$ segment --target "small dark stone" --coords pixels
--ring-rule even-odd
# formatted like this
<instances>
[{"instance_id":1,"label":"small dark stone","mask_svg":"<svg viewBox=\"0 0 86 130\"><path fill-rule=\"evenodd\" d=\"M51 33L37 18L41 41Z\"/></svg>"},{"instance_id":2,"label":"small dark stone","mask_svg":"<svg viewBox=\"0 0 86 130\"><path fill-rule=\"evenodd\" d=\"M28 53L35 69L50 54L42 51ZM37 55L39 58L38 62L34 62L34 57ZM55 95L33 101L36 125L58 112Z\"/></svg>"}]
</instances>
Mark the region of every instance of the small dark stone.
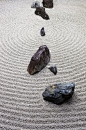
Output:
<instances>
[{"instance_id":1,"label":"small dark stone","mask_svg":"<svg viewBox=\"0 0 86 130\"><path fill-rule=\"evenodd\" d=\"M43 0L42 4L43 2L43 7L48 8L53 8L53 0Z\"/></svg>"},{"instance_id":2,"label":"small dark stone","mask_svg":"<svg viewBox=\"0 0 86 130\"><path fill-rule=\"evenodd\" d=\"M31 6L31 8L35 8L40 7L40 2L38 1L34 1Z\"/></svg>"},{"instance_id":3,"label":"small dark stone","mask_svg":"<svg viewBox=\"0 0 86 130\"><path fill-rule=\"evenodd\" d=\"M49 18L48 14L45 12L45 8L43 7L37 7L35 13L35 14L40 16L44 19L48 20Z\"/></svg>"},{"instance_id":4,"label":"small dark stone","mask_svg":"<svg viewBox=\"0 0 86 130\"><path fill-rule=\"evenodd\" d=\"M50 60L50 52L47 46L45 45L41 45L43 46L40 46L36 53L32 56L30 63L29 63L27 71L29 72L29 74L33 75L34 74L41 71L48 63Z\"/></svg>"},{"instance_id":5,"label":"small dark stone","mask_svg":"<svg viewBox=\"0 0 86 130\"><path fill-rule=\"evenodd\" d=\"M44 27L43 27L40 32L41 36L45 36L45 34Z\"/></svg>"},{"instance_id":6,"label":"small dark stone","mask_svg":"<svg viewBox=\"0 0 86 130\"><path fill-rule=\"evenodd\" d=\"M51 70L50 71L54 73L56 76L57 72L57 67L54 65L47 68Z\"/></svg>"},{"instance_id":7,"label":"small dark stone","mask_svg":"<svg viewBox=\"0 0 86 130\"><path fill-rule=\"evenodd\" d=\"M75 86L76 85L72 82L67 82L69 83L61 83L52 85L46 88L42 95L43 95L44 100L46 100L52 102L56 104L61 104L62 103L67 99L71 98L74 92Z\"/></svg>"}]
</instances>

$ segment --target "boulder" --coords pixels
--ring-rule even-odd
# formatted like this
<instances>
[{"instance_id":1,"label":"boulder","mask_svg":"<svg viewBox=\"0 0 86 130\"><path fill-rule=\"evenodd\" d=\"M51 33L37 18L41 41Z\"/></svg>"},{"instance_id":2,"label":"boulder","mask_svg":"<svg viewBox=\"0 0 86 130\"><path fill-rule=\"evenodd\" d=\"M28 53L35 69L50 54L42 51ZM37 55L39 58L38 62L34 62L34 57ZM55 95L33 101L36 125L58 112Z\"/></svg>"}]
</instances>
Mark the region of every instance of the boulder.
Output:
<instances>
[{"instance_id":1,"label":"boulder","mask_svg":"<svg viewBox=\"0 0 86 130\"><path fill-rule=\"evenodd\" d=\"M48 8L53 8L53 0L43 0L42 4L43 2L43 7Z\"/></svg>"},{"instance_id":2,"label":"boulder","mask_svg":"<svg viewBox=\"0 0 86 130\"><path fill-rule=\"evenodd\" d=\"M32 75L36 73L41 71L48 63L50 60L50 52L47 46L45 45L41 45L43 46L40 46L36 53L33 55L28 66L27 71L30 72L28 73Z\"/></svg>"},{"instance_id":3,"label":"boulder","mask_svg":"<svg viewBox=\"0 0 86 130\"><path fill-rule=\"evenodd\" d=\"M35 11L35 14L40 16L44 19L48 20L49 18L48 14L45 12L45 8L43 7L37 7Z\"/></svg>"},{"instance_id":4,"label":"boulder","mask_svg":"<svg viewBox=\"0 0 86 130\"><path fill-rule=\"evenodd\" d=\"M64 82L62 83L51 85L45 89L45 90L42 95L43 95L44 100L46 100L52 102L56 104L60 104L64 102L66 99L70 99L72 96L74 92L75 86L76 85L72 82L70 82L66 83Z\"/></svg>"}]
</instances>

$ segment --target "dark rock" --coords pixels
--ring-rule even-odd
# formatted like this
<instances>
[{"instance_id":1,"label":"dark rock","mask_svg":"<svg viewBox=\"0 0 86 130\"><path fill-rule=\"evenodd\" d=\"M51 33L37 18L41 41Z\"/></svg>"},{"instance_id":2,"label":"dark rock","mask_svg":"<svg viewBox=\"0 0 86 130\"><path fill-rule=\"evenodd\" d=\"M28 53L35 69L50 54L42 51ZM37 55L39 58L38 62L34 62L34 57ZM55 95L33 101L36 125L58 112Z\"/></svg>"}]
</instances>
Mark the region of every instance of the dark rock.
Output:
<instances>
[{"instance_id":1,"label":"dark rock","mask_svg":"<svg viewBox=\"0 0 86 130\"><path fill-rule=\"evenodd\" d=\"M53 8L53 0L43 0L43 2L42 2L44 7L47 8Z\"/></svg>"},{"instance_id":2,"label":"dark rock","mask_svg":"<svg viewBox=\"0 0 86 130\"><path fill-rule=\"evenodd\" d=\"M38 1L34 1L31 6L31 8L35 8L40 7L40 2Z\"/></svg>"},{"instance_id":3,"label":"dark rock","mask_svg":"<svg viewBox=\"0 0 86 130\"><path fill-rule=\"evenodd\" d=\"M36 53L33 55L30 62L27 70L29 73L30 75L31 73L31 75L41 71L48 63L50 60L50 53L48 47L45 45L41 46L40 46Z\"/></svg>"},{"instance_id":4,"label":"dark rock","mask_svg":"<svg viewBox=\"0 0 86 130\"><path fill-rule=\"evenodd\" d=\"M71 98L74 92L75 84L72 82L68 82L70 83L61 83L52 85L46 88L42 95L43 95L44 100L46 100L52 102L56 104L60 104L66 100L67 99Z\"/></svg>"},{"instance_id":5,"label":"dark rock","mask_svg":"<svg viewBox=\"0 0 86 130\"><path fill-rule=\"evenodd\" d=\"M43 7L37 7L35 13L35 14L40 16L44 19L48 20L49 18L49 17L45 11L45 8Z\"/></svg>"},{"instance_id":6,"label":"dark rock","mask_svg":"<svg viewBox=\"0 0 86 130\"><path fill-rule=\"evenodd\" d=\"M54 73L56 76L57 72L57 67L54 65L47 68L51 70L50 71Z\"/></svg>"},{"instance_id":7,"label":"dark rock","mask_svg":"<svg viewBox=\"0 0 86 130\"><path fill-rule=\"evenodd\" d=\"M45 36L45 34L44 27L43 27L40 32L41 36Z\"/></svg>"}]
</instances>

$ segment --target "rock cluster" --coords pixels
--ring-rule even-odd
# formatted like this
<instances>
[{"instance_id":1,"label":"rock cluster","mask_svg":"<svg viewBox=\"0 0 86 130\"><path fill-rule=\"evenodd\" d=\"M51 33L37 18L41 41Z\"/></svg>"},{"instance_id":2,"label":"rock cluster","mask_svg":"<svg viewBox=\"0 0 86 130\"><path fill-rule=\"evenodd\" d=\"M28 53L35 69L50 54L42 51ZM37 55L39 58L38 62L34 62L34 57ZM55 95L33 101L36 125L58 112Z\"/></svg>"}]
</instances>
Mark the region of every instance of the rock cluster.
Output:
<instances>
[{"instance_id":1,"label":"rock cluster","mask_svg":"<svg viewBox=\"0 0 86 130\"><path fill-rule=\"evenodd\" d=\"M44 100L46 100L52 102L56 104L60 104L64 102L67 99L71 98L74 92L75 86L76 85L72 82L65 83L65 82L63 83L55 84L51 85L45 89L45 90L42 95ZM41 46L40 46L36 53L33 55L28 66L27 71L28 71L30 75L32 75L36 73L41 71L48 63L50 60L50 52L47 46L45 45ZM45 8L53 8L53 0L43 0L43 7L41 7L39 1L32 2L34 3L32 4L31 8L36 8L35 13L35 14L40 16L44 19L48 20L49 18L48 14L45 12ZM48 67L48 69L56 75L57 73L57 68L55 65L53 66ZM40 35L43 36L45 36L44 26L40 31Z\"/></svg>"},{"instance_id":2,"label":"rock cluster","mask_svg":"<svg viewBox=\"0 0 86 130\"><path fill-rule=\"evenodd\" d=\"M56 104L61 104L62 103L67 99L71 98L74 92L75 84L72 82L68 82L70 83L61 83L52 85L46 88L42 95L43 95L44 100L46 100L52 102Z\"/></svg>"},{"instance_id":3,"label":"rock cluster","mask_svg":"<svg viewBox=\"0 0 86 130\"><path fill-rule=\"evenodd\" d=\"M45 45L41 46L40 46L36 53L32 56L30 63L27 70L29 73L30 74L32 75L36 73L41 71L48 63L50 60L50 53L48 47Z\"/></svg>"}]
</instances>

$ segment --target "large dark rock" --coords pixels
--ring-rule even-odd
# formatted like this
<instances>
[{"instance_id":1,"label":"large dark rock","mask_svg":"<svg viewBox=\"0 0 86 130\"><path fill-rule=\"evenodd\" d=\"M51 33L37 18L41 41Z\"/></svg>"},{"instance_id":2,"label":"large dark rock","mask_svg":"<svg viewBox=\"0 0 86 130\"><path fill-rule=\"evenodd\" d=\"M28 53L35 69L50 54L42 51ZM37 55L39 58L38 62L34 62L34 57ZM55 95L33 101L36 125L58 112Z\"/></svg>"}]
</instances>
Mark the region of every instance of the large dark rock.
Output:
<instances>
[{"instance_id":1,"label":"large dark rock","mask_svg":"<svg viewBox=\"0 0 86 130\"><path fill-rule=\"evenodd\" d=\"M44 19L48 20L49 18L48 14L45 12L45 8L43 7L37 7L35 13L35 14L40 16Z\"/></svg>"},{"instance_id":2,"label":"large dark rock","mask_svg":"<svg viewBox=\"0 0 86 130\"><path fill-rule=\"evenodd\" d=\"M60 104L66 100L67 99L71 98L74 92L75 84L72 82L68 82L70 83L61 83L52 85L46 88L42 95L43 95L44 100L46 100L52 102L56 104Z\"/></svg>"},{"instance_id":3,"label":"large dark rock","mask_svg":"<svg viewBox=\"0 0 86 130\"><path fill-rule=\"evenodd\" d=\"M42 2L44 7L47 8L53 8L53 0L43 0L43 2Z\"/></svg>"},{"instance_id":4,"label":"large dark rock","mask_svg":"<svg viewBox=\"0 0 86 130\"><path fill-rule=\"evenodd\" d=\"M40 32L41 37L42 36L46 36L45 35L44 27L43 27Z\"/></svg>"},{"instance_id":5,"label":"large dark rock","mask_svg":"<svg viewBox=\"0 0 86 130\"><path fill-rule=\"evenodd\" d=\"M48 47L45 45L41 46L40 46L36 53L33 55L30 62L27 70L29 73L30 75L31 73L31 75L36 73L40 71L47 65L50 60L50 53Z\"/></svg>"}]
</instances>

